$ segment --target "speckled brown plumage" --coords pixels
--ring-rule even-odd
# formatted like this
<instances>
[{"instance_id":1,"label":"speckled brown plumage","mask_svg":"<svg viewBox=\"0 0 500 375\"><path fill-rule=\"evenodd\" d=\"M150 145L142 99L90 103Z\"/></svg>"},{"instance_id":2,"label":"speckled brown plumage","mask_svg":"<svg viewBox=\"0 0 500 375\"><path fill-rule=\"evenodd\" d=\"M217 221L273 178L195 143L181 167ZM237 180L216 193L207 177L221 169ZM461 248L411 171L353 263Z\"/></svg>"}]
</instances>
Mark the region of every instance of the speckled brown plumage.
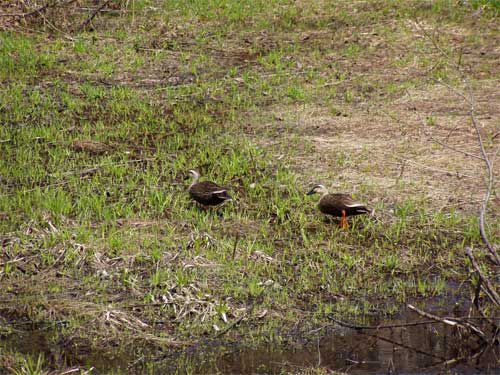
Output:
<instances>
[{"instance_id":1,"label":"speckled brown plumage","mask_svg":"<svg viewBox=\"0 0 500 375\"><path fill-rule=\"evenodd\" d=\"M190 197L199 203L206 206L213 206L218 205L222 203L231 198L226 189L219 185L215 183L208 181L204 181L193 184L189 190Z\"/></svg>"},{"instance_id":2,"label":"speckled brown plumage","mask_svg":"<svg viewBox=\"0 0 500 375\"><path fill-rule=\"evenodd\" d=\"M315 185L312 190L307 193L307 195L318 194L322 194L318 204L318 208L322 213L336 217L341 217L341 227L345 229L348 228L347 216L351 216L369 213L370 211L364 204L353 199L350 195L346 194L336 193L330 194L323 185Z\"/></svg>"},{"instance_id":3,"label":"speckled brown plumage","mask_svg":"<svg viewBox=\"0 0 500 375\"><path fill-rule=\"evenodd\" d=\"M337 217L342 217L342 211L345 211L345 216L351 216L368 213L370 212L365 205L360 202L355 201L351 196L347 194L336 193L334 194L327 194L323 196L320 200L318 204L318 208L322 213Z\"/></svg>"},{"instance_id":4,"label":"speckled brown plumage","mask_svg":"<svg viewBox=\"0 0 500 375\"><path fill-rule=\"evenodd\" d=\"M189 173L194 179L193 183L189 186L188 191L191 198L203 206L216 206L221 204L233 198L228 194L227 189L213 182L207 181L198 182L199 176L198 172L194 170L190 170Z\"/></svg>"}]
</instances>

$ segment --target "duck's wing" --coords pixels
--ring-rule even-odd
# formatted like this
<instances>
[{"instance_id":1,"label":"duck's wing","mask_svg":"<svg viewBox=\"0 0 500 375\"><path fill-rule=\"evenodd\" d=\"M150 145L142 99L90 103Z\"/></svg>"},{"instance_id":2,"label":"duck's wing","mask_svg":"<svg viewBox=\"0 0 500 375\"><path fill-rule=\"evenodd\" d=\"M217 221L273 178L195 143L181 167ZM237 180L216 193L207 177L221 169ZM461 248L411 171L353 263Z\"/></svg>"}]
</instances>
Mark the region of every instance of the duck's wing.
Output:
<instances>
[{"instance_id":1,"label":"duck's wing","mask_svg":"<svg viewBox=\"0 0 500 375\"><path fill-rule=\"evenodd\" d=\"M343 194L339 193L337 194L330 194L331 198L332 196L332 201L336 202L336 203L339 207L354 208L366 208L366 206L364 203L357 201L348 194Z\"/></svg>"},{"instance_id":2,"label":"duck's wing","mask_svg":"<svg viewBox=\"0 0 500 375\"><path fill-rule=\"evenodd\" d=\"M227 189L215 183L208 181L202 181L192 186L189 192L195 198L200 198L206 200L216 198L224 200L232 199L228 193Z\"/></svg>"},{"instance_id":3,"label":"duck's wing","mask_svg":"<svg viewBox=\"0 0 500 375\"><path fill-rule=\"evenodd\" d=\"M365 205L364 203L354 200L350 195L346 194L330 194L326 195L320 200L319 205L320 210L324 213L329 214L335 216L341 216L345 212L347 216L367 213L371 212Z\"/></svg>"}]
</instances>

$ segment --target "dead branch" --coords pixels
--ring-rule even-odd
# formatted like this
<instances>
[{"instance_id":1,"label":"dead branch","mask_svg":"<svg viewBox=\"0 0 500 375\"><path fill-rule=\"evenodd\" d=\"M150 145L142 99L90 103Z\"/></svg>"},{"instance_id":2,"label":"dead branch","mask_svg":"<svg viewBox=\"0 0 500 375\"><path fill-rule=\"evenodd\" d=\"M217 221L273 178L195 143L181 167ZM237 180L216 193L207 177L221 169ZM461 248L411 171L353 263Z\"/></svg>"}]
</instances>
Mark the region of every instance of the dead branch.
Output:
<instances>
[{"instance_id":1,"label":"dead branch","mask_svg":"<svg viewBox=\"0 0 500 375\"><path fill-rule=\"evenodd\" d=\"M409 309L426 318L434 320L450 326L452 327L461 328L474 334L484 342L488 342L485 334L478 328L474 326L467 322L459 322L458 319L444 318L439 317L433 314L423 311L412 305L408 304L407 306Z\"/></svg>"},{"instance_id":2,"label":"dead branch","mask_svg":"<svg viewBox=\"0 0 500 375\"><path fill-rule=\"evenodd\" d=\"M79 32L83 30L86 26L88 26L95 16L105 8L112 0L106 0L101 6L94 10L86 20L78 27L76 31Z\"/></svg>"},{"instance_id":3,"label":"dead branch","mask_svg":"<svg viewBox=\"0 0 500 375\"><path fill-rule=\"evenodd\" d=\"M480 301L480 293L482 289L482 280L479 276L474 292L474 296L472 298L472 303L476 310L481 316L481 318L489 323L493 328L495 332L499 331L500 327L495 320L499 320L500 318L488 317L487 315L481 306ZM487 296L491 299L493 297ZM493 336L496 337L497 333ZM470 321L470 318L466 319Z\"/></svg>"},{"instance_id":4,"label":"dead branch","mask_svg":"<svg viewBox=\"0 0 500 375\"><path fill-rule=\"evenodd\" d=\"M215 337L217 338L223 335L239 324L243 319L247 317L248 314L243 314L242 316L219 332Z\"/></svg>"},{"instance_id":5,"label":"dead branch","mask_svg":"<svg viewBox=\"0 0 500 375\"><path fill-rule=\"evenodd\" d=\"M443 85L464 99L469 104L469 115L476 134L482 157L475 155L462 150L459 150L436 139L430 135L430 140L439 144L442 146L471 157L483 160L486 166L487 180L486 192L482 202L481 208L479 214L479 228L482 239L492 257L495 264L500 266L500 258L494 247L490 242L486 234L485 227L485 214L491 194L493 188L494 178L492 163L485 150L478 123L475 114L475 108L474 99L470 85L468 83L469 92L469 96L468 96L441 80L437 80L437 82ZM439 45L432 36L429 35L425 29L417 22L416 24L424 34L433 44L436 49L449 61L451 61L450 57ZM461 73L460 65L453 63L451 64ZM418 115L421 122L424 123L422 118ZM407 89L407 93L411 98L411 96Z\"/></svg>"},{"instance_id":6,"label":"dead branch","mask_svg":"<svg viewBox=\"0 0 500 375\"><path fill-rule=\"evenodd\" d=\"M468 178L473 179L477 178L477 177L455 171L455 172L447 170L437 168L433 168L423 164L421 164L410 159L394 156L395 158L400 160L403 162L411 164L419 168L433 172L443 174L447 176L455 176L458 178Z\"/></svg>"},{"instance_id":7,"label":"dead branch","mask_svg":"<svg viewBox=\"0 0 500 375\"><path fill-rule=\"evenodd\" d=\"M480 156L473 154L463 150L460 150L443 142L442 142L435 138L431 135L428 136L430 137L429 139L434 142L442 146L458 153L461 153L467 156L481 160L484 160L484 158Z\"/></svg>"},{"instance_id":8,"label":"dead branch","mask_svg":"<svg viewBox=\"0 0 500 375\"><path fill-rule=\"evenodd\" d=\"M479 218L479 227L481 236L484 242L490 253L495 261L496 265L500 265L500 258L498 254L492 244L490 243L485 231L485 213L487 208L488 202L491 196L491 192L493 188L494 178L492 167L492 162L488 157L484 147L479 127L476 120L475 113L474 103L472 93L470 93L470 97L469 101L470 105L470 117L473 125L475 129L476 133L487 171L487 190L485 194L482 206L480 211Z\"/></svg>"},{"instance_id":9,"label":"dead branch","mask_svg":"<svg viewBox=\"0 0 500 375\"><path fill-rule=\"evenodd\" d=\"M426 125L424 120L418 111L416 113L418 119L422 126L425 134L427 136L429 140L455 152L462 154L466 156L481 160L485 159L481 156L476 155L463 150L461 150L449 145L446 143L442 142L434 137L425 130L426 128L425 124ZM406 93L408 97L412 100L412 96L409 91L410 90L406 90Z\"/></svg>"},{"instance_id":10,"label":"dead branch","mask_svg":"<svg viewBox=\"0 0 500 375\"><path fill-rule=\"evenodd\" d=\"M0 17L19 17L23 18L28 17L41 12L48 8L52 5L50 4L52 3L48 2L47 3L40 7L24 13L0 13Z\"/></svg>"},{"instance_id":11,"label":"dead branch","mask_svg":"<svg viewBox=\"0 0 500 375\"><path fill-rule=\"evenodd\" d=\"M362 334L366 335L370 337L373 337L382 341L385 341L394 345L410 350L423 355L438 359L441 361L445 360L445 358L436 355L432 353L427 352L394 340L379 335L373 334L364 333Z\"/></svg>"},{"instance_id":12,"label":"dead branch","mask_svg":"<svg viewBox=\"0 0 500 375\"><path fill-rule=\"evenodd\" d=\"M386 329L401 328L422 325L434 324L439 323L434 320L429 320L416 322L412 322L399 324L387 325L365 326L361 325L357 325L339 320L329 316L329 319L338 324L344 327L357 330L373 330Z\"/></svg>"},{"instance_id":13,"label":"dead branch","mask_svg":"<svg viewBox=\"0 0 500 375\"><path fill-rule=\"evenodd\" d=\"M64 3L58 2L60 1L54 1L56 2L49 1L45 4L42 6L29 11L24 13L0 13L0 17L15 17L24 18L29 17L36 14L39 14L49 8L59 6L63 7L71 4L79 0L69 0Z\"/></svg>"},{"instance_id":14,"label":"dead branch","mask_svg":"<svg viewBox=\"0 0 500 375\"><path fill-rule=\"evenodd\" d=\"M498 150L495 153L493 159L490 160L485 150L484 145L475 113L475 108L474 99L470 85L468 83L469 92L469 96L468 96L441 80L436 81L447 87L465 100L468 104L470 108L469 111L469 115L476 134L482 156L481 158L484 162L486 166L487 178L487 188L479 214L479 227L481 236L483 241L491 254L496 265L500 265L500 257L487 237L484 227L485 227L485 214L488 202L490 198L492 189L493 189L494 177L492 164L492 160L496 157Z\"/></svg>"},{"instance_id":15,"label":"dead branch","mask_svg":"<svg viewBox=\"0 0 500 375\"><path fill-rule=\"evenodd\" d=\"M427 324L431 324L440 323L433 319L429 321L415 322L391 325L365 326L356 325L338 320L329 316L329 319L342 326L352 329L360 331L361 334L378 339L379 340L385 341L397 346L414 351L414 352L438 359L441 361L445 361L445 358L429 353L397 341L395 341L386 337L375 334L370 334L362 331L365 330L377 330L383 328L391 329L392 328L402 328L412 326L422 325Z\"/></svg>"},{"instance_id":16,"label":"dead branch","mask_svg":"<svg viewBox=\"0 0 500 375\"><path fill-rule=\"evenodd\" d=\"M238 234L235 240L235 241L232 254L232 260L234 261L236 255L237 247L240 236L239 234Z\"/></svg>"},{"instance_id":17,"label":"dead branch","mask_svg":"<svg viewBox=\"0 0 500 375\"><path fill-rule=\"evenodd\" d=\"M488 250L491 260L496 266L500 265L500 258L495 247L489 240L485 230L486 222L486 212L493 189L494 185L494 180L493 163L500 149L500 147L489 157L486 151L482 137L479 123L476 117L476 106L471 84L460 63L460 58L458 63L453 62L451 56L439 44L435 38L426 31L424 27L417 22L417 26L446 60L449 65L456 69L466 86L467 92L458 89L440 79L434 81L444 86L451 92L461 97L468 107L468 114L477 139L477 143L480 150L481 157L466 153L466 155L482 159L485 166L485 191L478 214L479 220L479 229L482 241ZM481 270L472 253L472 249L469 246L466 250L467 255L479 279L474 291L472 302L475 307L482 317L488 321L493 327L493 333L486 336L478 327L464 320L451 319L443 319L422 311L410 305L408 307L422 316L433 319L437 319L448 325L464 328L481 339L485 346L488 346L495 342L500 329L494 318L487 317L487 315L480 305L480 293L482 289L489 300L488 301L497 307L500 306L500 297L490 281ZM445 362L447 365L455 363L463 359L460 357ZM441 142L442 146L450 148L447 144ZM475 356L480 356L483 351L479 351Z\"/></svg>"},{"instance_id":18,"label":"dead branch","mask_svg":"<svg viewBox=\"0 0 500 375\"><path fill-rule=\"evenodd\" d=\"M482 355L487 348L487 345L483 345L476 353L470 356L459 356L436 364L431 366L431 367L435 367L439 366L444 367L449 367L458 363L466 360L471 361Z\"/></svg>"},{"instance_id":19,"label":"dead branch","mask_svg":"<svg viewBox=\"0 0 500 375\"><path fill-rule=\"evenodd\" d=\"M485 226L485 214L494 184L494 176L492 164L492 160L497 156L498 148L491 160L488 156L485 149L480 130L475 113L475 109L474 98L470 84L467 80L464 79L469 90L469 96L468 96L442 80L436 80L436 82L446 87L459 96L469 105L469 115L476 134L482 157L478 157L474 155L469 155L483 160L486 166L487 181L486 192L484 196L482 205L479 214L479 227L481 236L483 241L491 255L495 264L500 266L500 257L486 235Z\"/></svg>"},{"instance_id":20,"label":"dead branch","mask_svg":"<svg viewBox=\"0 0 500 375\"><path fill-rule=\"evenodd\" d=\"M481 271L472 253L472 249L469 247L467 247L466 250L467 255L471 262L475 270L479 277L480 281L484 286L484 290L491 300L498 306L500 306L500 297L496 291L491 284L489 280Z\"/></svg>"}]
</instances>

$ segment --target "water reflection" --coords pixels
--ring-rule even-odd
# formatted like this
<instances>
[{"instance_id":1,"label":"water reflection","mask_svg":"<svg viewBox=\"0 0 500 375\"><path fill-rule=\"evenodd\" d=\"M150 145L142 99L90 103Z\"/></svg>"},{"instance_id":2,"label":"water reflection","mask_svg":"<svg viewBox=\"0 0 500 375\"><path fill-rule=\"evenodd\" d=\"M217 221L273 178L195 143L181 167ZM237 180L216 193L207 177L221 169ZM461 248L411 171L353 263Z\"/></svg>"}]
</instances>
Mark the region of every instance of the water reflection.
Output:
<instances>
[{"instance_id":1,"label":"water reflection","mask_svg":"<svg viewBox=\"0 0 500 375\"><path fill-rule=\"evenodd\" d=\"M0 349L14 350L21 353L34 354L43 353L49 366L57 368L62 364L69 366L93 367L97 373L170 373L178 371L184 373L183 369L187 364L193 373L253 374L258 373L267 374L289 372L297 373L306 368L318 367L327 370L360 374L432 374L443 373L442 362L462 356L473 353L475 342L465 343L454 328L440 323L361 331L332 323L331 325L302 336L293 335L289 341L302 344L277 345L270 344L255 348L243 348L234 344L222 345L211 341L179 351L162 350L160 354L154 351L149 352L144 348L129 347L127 353L116 349L106 353L97 353L88 346L56 340L57 334L42 328L22 332L0 339ZM498 344L494 349L476 357L474 362L463 362L450 368L452 374L500 374L500 349ZM365 324L376 325L400 325L419 321L418 316L408 310L404 310L394 319L385 321L376 319ZM427 309L441 315L437 310L428 305ZM456 313L462 316L467 314L462 311ZM301 341L300 336L309 338Z\"/></svg>"},{"instance_id":2,"label":"water reflection","mask_svg":"<svg viewBox=\"0 0 500 375\"><path fill-rule=\"evenodd\" d=\"M284 351L274 347L240 350L220 359L210 366L199 370L209 373L214 372L246 374L257 373L280 373L285 369L289 370L315 367L358 374L404 374L441 373L443 369L442 362L464 355L464 343L455 330L441 323L415 326L366 331L361 332L348 328L334 328L324 336L303 346ZM500 354L497 346L496 351L485 353L478 363L463 363L453 368L453 373L467 374L486 373L500 373ZM385 323L394 325L416 321L414 314L410 319L391 320ZM374 324L385 324L381 321Z\"/></svg>"}]
</instances>

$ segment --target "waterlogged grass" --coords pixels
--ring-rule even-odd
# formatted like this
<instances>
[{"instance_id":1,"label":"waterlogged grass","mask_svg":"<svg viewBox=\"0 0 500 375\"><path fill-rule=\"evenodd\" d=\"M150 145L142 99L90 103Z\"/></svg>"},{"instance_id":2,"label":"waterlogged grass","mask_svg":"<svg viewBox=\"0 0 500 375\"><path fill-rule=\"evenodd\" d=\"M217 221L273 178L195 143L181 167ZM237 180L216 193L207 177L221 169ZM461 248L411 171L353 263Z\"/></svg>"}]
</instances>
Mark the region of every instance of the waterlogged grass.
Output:
<instances>
[{"instance_id":1,"label":"waterlogged grass","mask_svg":"<svg viewBox=\"0 0 500 375\"><path fill-rule=\"evenodd\" d=\"M481 245L474 213L448 208L440 211L422 196L398 198L368 184L357 186L355 195L375 209L376 217L355 217L348 232L339 229L337 223L325 220L315 209L316 199L305 196L311 175L294 161L315 150L295 129L301 121L276 118L276 106L323 105L333 118L344 115L347 107L379 99L380 92L392 99L421 82L413 75L403 82L387 82L346 75L346 64L373 59L379 51L364 44L361 37L354 42L341 26L354 27L358 35L371 25L385 42L397 44L396 34L412 34L406 22L416 16L453 25L468 21L469 8L442 0L431 7L412 7L413 2L387 3L381 0L355 14L348 3L321 6L268 1L170 2L135 1L125 16L110 19L110 23L72 37L0 33L0 153L0 229L2 245L0 286L6 293L0 304L2 330L23 321L51 325L51 343L64 342L81 359L77 347L103 348L114 342L120 349L131 340L151 352L174 345L189 346L224 333L228 339L238 339L243 332L250 342L276 339L299 322L312 327L326 322L330 314L352 319L373 314L393 314L407 300L447 295L449 281L466 282L469 276L464 263L464 247ZM217 210L202 210L187 199L185 178L190 168L197 168L204 177L229 187L235 200ZM442 57L421 57L419 40L393 66L403 69L411 64L427 69ZM31 356L21 361L14 354L0 363L6 369L13 360L19 373L41 373L47 358ZM356 158L339 149L333 162L336 168L355 168ZM473 4L482 7L485 24L495 17L495 3ZM499 240L500 224L492 219L488 229L493 241ZM275 127L261 125L272 117ZM428 117L428 126L435 126L436 119ZM396 15L394 27L386 23Z\"/></svg>"}]
</instances>

